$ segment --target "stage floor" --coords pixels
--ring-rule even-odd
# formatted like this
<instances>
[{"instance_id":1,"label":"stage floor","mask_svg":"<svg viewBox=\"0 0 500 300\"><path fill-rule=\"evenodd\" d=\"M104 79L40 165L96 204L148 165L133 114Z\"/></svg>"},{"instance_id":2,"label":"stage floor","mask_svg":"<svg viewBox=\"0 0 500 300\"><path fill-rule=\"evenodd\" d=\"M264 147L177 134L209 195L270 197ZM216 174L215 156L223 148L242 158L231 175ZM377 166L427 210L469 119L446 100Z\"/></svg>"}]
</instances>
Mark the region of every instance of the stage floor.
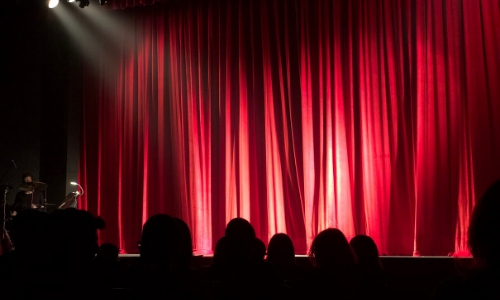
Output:
<instances>
[{"instance_id":1,"label":"stage floor","mask_svg":"<svg viewBox=\"0 0 500 300\"><path fill-rule=\"evenodd\" d=\"M439 273L448 274L457 274L462 270L472 267L473 263L472 257L460 257L460 258L444 256L422 256L418 257L408 256L381 256L380 258L385 271L397 275L419 275ZM193 266L195 269L209 266L213 260L213 255L201 255L193 257ZM120 259L123 263L132 264L139 263L140 254L119 254ZM311 261L307 255L296 255L296 264L302 267L306 270L312 268Z\"/></svg>"}]
</instances>

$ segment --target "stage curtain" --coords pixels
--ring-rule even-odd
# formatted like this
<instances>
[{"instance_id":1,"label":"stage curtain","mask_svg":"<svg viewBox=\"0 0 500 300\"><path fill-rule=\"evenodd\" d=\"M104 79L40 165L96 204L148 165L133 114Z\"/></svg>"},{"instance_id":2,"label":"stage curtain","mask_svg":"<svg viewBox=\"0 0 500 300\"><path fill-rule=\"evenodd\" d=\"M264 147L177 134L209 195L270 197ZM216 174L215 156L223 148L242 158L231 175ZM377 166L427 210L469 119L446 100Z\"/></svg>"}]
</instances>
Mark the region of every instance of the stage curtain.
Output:
<instances>
[{"instance_id":1,"label":"stage curtain","mask_svg":"<svg viewBox=\"0 0 500 300\"><path fill-rule=\"evenodd\" d=\"M136 252L142 224L153 214L166 213L184 220L189 225L197 252L209 252L223 234L227 222L234 217L242 217L252 222L258 236L266 243L273 234L284 231L292 238L298 253L305 253L317 232L329 227L340 228L349 239L358 234L367 234L374 238L382 254L410 256L415 249L423 255L446 255L452 251L466 251L467 224L476 199L500 174L500 3L492 0L352 1L263 0L259 1L217 1L162 3L120 11L107 12L128 26L115 26L107 22L105 30L93 30L93 38L101 39L86 57L80 180L86 191L79 206L103 217L108 226L100 235L101 242L112 242L128 253ZM117 5L134 1L115 1Z\"/></svg>"},{"instance_id":2,"label":"stage curtain","mask_svg":"<svg viewBox=\"0 0 500 300\"><path fill-rule=\"evenodd\" d=\"M106 8L114 10L118 9L122 9L131 8L136 6L140 6L151 5L155 3L162 2L166 2L170 0L111 0L106 4ZM182 1L180 0L172 0L175 1Z\"/></svg>"}]
</instances>

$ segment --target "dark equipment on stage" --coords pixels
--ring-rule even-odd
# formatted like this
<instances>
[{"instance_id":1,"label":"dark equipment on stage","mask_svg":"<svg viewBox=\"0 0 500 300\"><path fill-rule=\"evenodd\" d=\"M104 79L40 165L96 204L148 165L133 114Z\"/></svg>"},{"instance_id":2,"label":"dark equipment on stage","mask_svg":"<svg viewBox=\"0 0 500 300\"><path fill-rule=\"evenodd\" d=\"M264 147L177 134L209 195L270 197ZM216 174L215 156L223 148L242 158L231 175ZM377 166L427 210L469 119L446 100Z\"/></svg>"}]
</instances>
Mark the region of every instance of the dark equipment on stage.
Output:
<instances>
[{"instance_id":1,"label":"dark equipment on stage","mask_svg":"<svg viewBox=\"0 0 500 300\"><path fill-rule=\"evenodd\" d=\"M79 2L79 7L81 8L85 8L83 7L89 6L90 2L89 0L78 0L75 2Z\"/></svg>"},{"instance_id":2,"label":"dark equipment on stage","mask_svg":"<svg viewBox=\"0 0 500 300\"><path fill-rule=\"evenodd\" d=\"M31 192L38 191L42 191L46 189L47 188L47 184L40 182L25 182L20 185L19 188L22 191L33 191Z\"/></svg>"},{"instance_id":3,"label":"dark equipment on stage","mask_svg":"<svg viewBox=\"0 0 500 300\"><path fill-rule=\"evenodd\" d=\"M77 192L70 192L65 198L63 202L58 208L59 209L73 208L77 208L77 200L80 194Z\"/></svg>"},{"instance_id":4,"label":"dark equipment on stage","mask_svg":"<svg viewBox=\"0 0 500 300\"><path fill-rule=\"evenodd\" d=\"M13 187L9 185L0 185L0 190L3 191L4 195L2 201L2 227L2 238L5 238L7 234L6 224L10 219L11 218L7 218L7 211L9 210L7 207L7 200L6 196L9 190L11 190Z\"/></svg>"},{"instance_id":5,"label":"dark equipment on stage","mask_svg":"<svg viewBox=\"0 0 500 300\"><path fill-rule=\"evenodd\" d=\"M19 190L27 192L31 192L32 197L31 204L31 209L36 209L40 211L46 212L46 195L44 198L44 204L38 207L33 207L33 201L34 193L43 191L47 189L48 185L42 182L38 182L34 181L32 182L25 182L21 184L20 183Z\"/></svg>"},{"instance_id":6,"label":"dark equipment on stage","mask_svg":"<svg viewBox=\"0 0 500 300\"><path fill-rule=\"evenodd\" d=\"M0 186L0 190L4 193L2 201L2 211L3 209L2 218L2 239L8 236L7 229L6 231L7 213L7 194L13 187L8 184L4 184ZM3 181L12 168L14 166L16 170L17 169L17 165L15 163L13 159L11 159L9 163L9 166L7 170L0 178L0 183L3 182Z\"/></svg>"},{"instance_id":7,"label":"dark equipment on stage","mask_svg":"<svg viewBox=\"0 0 500 300\"><path fill-rule=\"evenodd\" d=\"M75 192L70 192L65 198L63 202L58 208L59 209L73 208L77 208L78 204L78 197L82 195L84 195L84 190L82 186L76 182L70 182L70 184L74 186L78 186L77 191Z\"/></svg>"},{"instance_id":8,"label":"dark equipment on stage","mask_svg":"<svg viewBox=\"0 0 500 300\"><path fill-rule=\"evenodd\" d=\"M8 191L14 188L12 187L14 186L8 185L0 185L0 190L3 191L7 190Z\"/></svg>"}]
</instances>

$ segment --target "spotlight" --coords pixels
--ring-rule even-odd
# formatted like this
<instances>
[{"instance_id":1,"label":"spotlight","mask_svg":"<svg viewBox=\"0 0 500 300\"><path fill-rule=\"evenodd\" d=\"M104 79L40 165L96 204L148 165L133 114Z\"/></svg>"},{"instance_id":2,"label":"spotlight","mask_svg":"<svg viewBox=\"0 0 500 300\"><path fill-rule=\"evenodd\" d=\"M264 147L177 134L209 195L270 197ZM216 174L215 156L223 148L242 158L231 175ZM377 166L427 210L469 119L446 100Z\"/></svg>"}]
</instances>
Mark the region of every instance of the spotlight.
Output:
<instances>
[{"instance_id":1,"label":"spotlight","mask_svg":"<svg viewBox=\"0 0 500 300\"><path fill-rule=\"evenodd\" d=\"M50 0L48 6L50 8L54 8L59 4L59 0Z\"/></svg>"},{"instance_id":2,"label":"spotlight","mask_svg":"<svg viewBox=\"0 0 500 300\"><path fill-rule=\"evenodd\" d=\"M89 6L90 2L89 0L77 0L75 1L79 2L79 6L80 8L84 8L85 6Z\"/></svg>"},{"instance_id":3,"label":"spotlight","mask_svg":"<svg viewBox=\"0 0 500 300\"><path fill-rule=\"evenodd\" d=\"M68 0L69 3L75 2L75 0Z\"/></svg>"},{"instance_id":4,"label":"spotlight","mask_svg":"<svg viewBox=\"0 0 500 300\"><path fill-rule=\"evenodd\" d=\"M107 3L109 1L107 0L99 0L99 3L101 6Z\"/></svg>"}]
</instances>

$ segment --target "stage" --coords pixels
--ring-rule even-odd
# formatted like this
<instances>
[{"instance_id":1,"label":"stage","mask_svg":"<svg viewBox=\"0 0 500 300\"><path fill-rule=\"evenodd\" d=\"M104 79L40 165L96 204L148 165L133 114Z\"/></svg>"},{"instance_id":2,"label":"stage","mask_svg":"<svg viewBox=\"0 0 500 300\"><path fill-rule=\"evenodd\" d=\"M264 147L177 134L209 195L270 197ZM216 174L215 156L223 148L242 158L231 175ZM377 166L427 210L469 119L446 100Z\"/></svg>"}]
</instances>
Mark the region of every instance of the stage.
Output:
<instances>
[{"instance_id":1,"label":"stage","mask_svg":"<svg viewBox=\"0 0 500 300\"><path fill-rule=\"evenodd\" d=\"M406 256L380 256L385 271L393 274L402 276L415 275L427 275L435 273L458 274L460 270L468 269L473 266L473 261L472 257L463 257L457 258L445 256L422 256L418 257ZM195 255L193 258L193 267L196 269L211 265L213 259L213 255ZM133 265L139 263L140 254L120 254L119 258L122 263ZM307 255L296 255L296 264L307 270L313 268L310 259Z\"/></svg>"},{"instance_id":2,"label":"stage","mask_svg":"<svg viewBox=\"0 0 500 300\"><path fill-rule=\"evenodd\" d=\"M500 38L498 2L492 1L412 1L387 3L378 1L177 1L148 1L154 5L136 5L136 1L114 0L107 6L92 5L83 9L63 0L55 9L9 5L3 11L7 16L24 15L24 19L13 18L6 27L15 30L4 43L11 46L3 77L9 78L4 111L5 145L0 151L1 173L15 163L4 182L17 183L22 173L31 171L36 179L48 185L48 201L58 206L68 193L76 190L69 182L78 182L85 191L77 206L103 218L107 227L99 234L99 243L113 243L128 253L136 252L143 224L152 216L161 212L184 220L190 228L194 248L212 251L232 217L246 218L266 245L275 233L287 233L293 241L296 253L306 253L313 238L325 228L339 228L349 240L360 233L373 237L381 254L408 255L417 250L423 255L442 255L467 249L467 230L474 205L487 186L500 177L500 107L499 70L500 58L494 48ZM10 204L15 199L15 191L6 194ZM32 122L21 122L28 115Z\"/></svg>"}]
</instances>

